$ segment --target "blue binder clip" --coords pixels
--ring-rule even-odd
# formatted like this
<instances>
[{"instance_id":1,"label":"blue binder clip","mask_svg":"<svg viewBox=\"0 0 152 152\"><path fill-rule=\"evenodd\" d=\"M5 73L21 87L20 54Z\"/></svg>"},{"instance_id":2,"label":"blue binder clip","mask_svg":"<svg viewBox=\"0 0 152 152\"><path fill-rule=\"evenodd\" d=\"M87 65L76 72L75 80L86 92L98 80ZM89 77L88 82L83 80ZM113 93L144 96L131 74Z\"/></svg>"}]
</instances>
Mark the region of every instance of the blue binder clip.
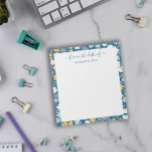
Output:
<instances>
[{"instance_id":1,"label":"blue binder clip","mask_svg":"<svg viewBox=\"0 0 152 152\"><path fill-rule=\"evenodd\" d=\"M49 141L49 139L47 138L42 138L36 146L47 146L47 145Z\"/></svg>"},{"instance_id":2,"label":"blue binder clip","mask_svg":"<svg viewBox=\"0 0 152 152\"><path fill-rule=\"evenodd\" d=\"M142 8L147 1L148 0L141 0L138 6L137 5L138 8Z\"/></svg>"},{"instance_id":3,"label":"blue binder clip","mask_svg":"<svg viewBox=\"0 0 152 152\"><path fill-rule=\"evenodd\" d=\"M29 83L24 80L25 79L20 79L18 83L18 87L22 88L26 86L30 88L32 87L32 83Z\"/></svg>"},{"instance_id":4,"label":"blue binder clip","mask_svg":"<svg viewBox=\"0 0 152 152\"><path fill-rule=\"evenodd\" d=\"M42 146L46 146L48 143L48 139L46 138L44 138L42 143L41 144Z\"/></svg>"},{"instance_id":5,"label":"blue binder clip","mask_svg":"<svg viewBox=\"0 0 152 152\"><path fill-rule=\"evenodd\" d=\"M38 50L40 48L41 44L40 42L36 40L25 31L23 30L20 35L17 41L19 44L23 44L32 48L36 50Z\"/></svg>"},{"instance_id":6,"label":"blue binder clip","mask_svg":"<svg viewBox=\"0 0 152 152\"><path fill-rule=\"evenodd\" d=\"M68 137L67 137L63 144L60 146L65 146L63 147L67 150L65 151L73 152L77 152L81 149L78 147L73 146L73 140L77 138L77 136L70 136Z\"/></svg>"},{"instance_id":7,"label":"blue binder clip","mask_svg":"<svg viewBox=\"0 0 152 152\"><path fill-rule=\"evenodd\" d=\"M25 64L24 66L23 64L23 68L29 71L29 75L34 76L36 74L37 70L37 68L35 67L31 67Z\"/></svg>"},{"instance_id":8,"label":"blue binder clip","mask_svg":"<svg viewBox=\"0 0 152 152\"><path fill-rule=\"evenodd\" d=\"M3 119L0 115L0 126L3 122Z\"/></svg>"}]
</instances>

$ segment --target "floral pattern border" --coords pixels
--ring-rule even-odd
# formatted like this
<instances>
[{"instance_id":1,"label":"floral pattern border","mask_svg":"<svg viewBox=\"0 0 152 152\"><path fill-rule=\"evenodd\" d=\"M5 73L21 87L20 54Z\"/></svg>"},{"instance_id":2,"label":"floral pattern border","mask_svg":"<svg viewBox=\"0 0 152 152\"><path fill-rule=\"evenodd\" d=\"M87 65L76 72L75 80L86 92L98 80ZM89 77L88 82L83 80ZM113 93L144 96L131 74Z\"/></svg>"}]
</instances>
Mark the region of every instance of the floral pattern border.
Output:
<instances>
[{"instance_id":1,"label":"floral pattern border","mask_svg":"<svg viewBox=\"0 0 152 152\"><path fill-rule=\"evenodd\" d=\"M110 43L105 43L92 45L77 47L73 47L57 49L53 49L49 51L49 55L51 68L51 75L53 90L54 100L56 115L56 120L57 126L62 126L62 127L66 126L70 126L84 124L89 124L97 122L103 122L119 120L123 120L128 119L127 105L126 102L126 96L124 83L123 70L121 57L120 50L120 43L118 42L114 42ZM120 85L122 96L122 102L124 113L121 115L107 117L97 118L93 118L81 120L75 120L64 122L63 123L60 114L60 108L59 95L57 83L56 73L55 69L55 65L54 54L57 53L71 52L75 51L86 50L98 49L107 48L110 46L114 46L113 47L117 48L118 51L117 56L117 60L119 64L118 69L120 80Z\"/></svg>"}]
</instances>

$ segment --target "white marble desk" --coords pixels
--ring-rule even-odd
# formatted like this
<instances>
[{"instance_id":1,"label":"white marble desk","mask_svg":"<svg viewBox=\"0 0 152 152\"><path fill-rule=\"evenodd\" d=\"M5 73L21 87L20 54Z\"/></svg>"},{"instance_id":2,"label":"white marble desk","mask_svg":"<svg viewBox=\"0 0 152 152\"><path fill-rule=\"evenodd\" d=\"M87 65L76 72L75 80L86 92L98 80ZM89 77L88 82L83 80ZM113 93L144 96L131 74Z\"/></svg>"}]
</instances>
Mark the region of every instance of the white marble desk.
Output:
<instances>
[{"instance_id":1,"label":"white marble desk","mask_svg":"<svg viewBox=\"0 0 152 152\"><path fill-rule=\"evenodd\" d=\"M135 0L113 0L75 17L67 21L50 28L46 30L41 28L34 12L28 1L24 0L12 0L11 4L13 8L15 19L13 23L3 28L0 28L0 67L3 72L3 81L0 85L0 115L4 117L7 110L11 111L20 123L24 131L33 143L37 143L41 137L50 137L50 144L46 147L41 147L37 148L38 152L42 151L49 152L61 152L63 151L60 145L65 137L69 135L78 135L79 137L75 144L82 148L81 152L152 152L152 123L151 119L152 111L152 54L152 19L145 29L140 29L133 22L125 21L124 16L129 13L139 16L147 16L150 20L152 17L152 4L146 4L143 9L137 9ZM101 123L93 125L87 125L64 128L58 128L55 124L55 120L53 102L51 92L51 87L49 67L48 54L49 48L70 46L73 45L79 45L90 44L108 41L114 41L118 40L121 42L122 56L125 74L125 80L127 91L127 95L129 116L129 120L124 122ZM37 52L22 45L17 44L16 41L20 33L23 29L27 30L32 35L42 42L43 46L40 51ZM8 120L7 119L0 129L0 142L7 142L22 141ZM30 114L25 115L21 113L18 106L10 102L12 96L16 96L25 101L29 101L33 104L33 108ZM22 65L25 63L39 68L37 75L33 77L28 76L26 72L22 69ZM17 87L17 82L19 78L26 78L29 82L33 82L34 86L32 89L26 88L21 89ZM29 151L25 146L25 152Z\"/></svg>"}]
</instances>

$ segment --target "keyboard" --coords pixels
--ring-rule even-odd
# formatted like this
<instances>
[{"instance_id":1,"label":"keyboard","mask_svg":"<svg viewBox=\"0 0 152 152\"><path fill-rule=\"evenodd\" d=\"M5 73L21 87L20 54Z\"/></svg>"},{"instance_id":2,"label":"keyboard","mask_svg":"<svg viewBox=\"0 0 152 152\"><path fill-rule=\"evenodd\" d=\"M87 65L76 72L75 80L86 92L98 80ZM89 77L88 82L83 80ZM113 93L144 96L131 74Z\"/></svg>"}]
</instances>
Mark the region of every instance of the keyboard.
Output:
<instances>
[{"instance_id":1,"label":"keyboard","mask_svg":"<svg viewBox=\"0 0 152 152\"><path fill-rule=\"evenodd\" d=\"M40 18L44 26L44 28L49 28L49 27L61 22L83 12L88 9L92 8L94 6L99 4L101 2L106 0L33 0L34 4L34 7Z\"/></svg>"}]
</instances>

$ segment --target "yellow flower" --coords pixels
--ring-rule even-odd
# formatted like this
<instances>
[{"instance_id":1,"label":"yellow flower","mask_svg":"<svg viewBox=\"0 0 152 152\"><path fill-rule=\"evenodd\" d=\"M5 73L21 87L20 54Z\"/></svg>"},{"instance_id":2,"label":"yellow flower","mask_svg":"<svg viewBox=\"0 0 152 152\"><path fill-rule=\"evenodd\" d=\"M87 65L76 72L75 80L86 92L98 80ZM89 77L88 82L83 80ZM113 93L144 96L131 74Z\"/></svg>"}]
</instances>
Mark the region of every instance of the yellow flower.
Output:
<instances>
[{"instance_id":1,"label":"yellow flower","mask_svg":"<svg viewBox=\"0 0 152 152\"><path fill-rule=\"evenodd\" d=\"M70 48L70 52L73 52L72 48L71 50Z\"/></svg>"},{"instance_id":2,"label":"yellow flower","mask_svg":"<svg viewBox=\"0 0 152 152\"><path fill-rule=\"evenodd\" d=\"M68 126L67 122L63 122L65 123L62 123L63 128L64 126Z\"/></svg>"},{"instance_id":3,"label":"yellow flower","mask_svg":"<svg viewBox=\"0 0 152 152\"><path fill-rule=\"evenodd\" d=\"M95 119L93 118L89 120L93 123L95 122Z\"/></svg>"},{"instance_id":4,"label":"yellow flower","mask_svg":"<svg viewBox=\"0 0 152 152\"><path fill-rule=\"evenodd\" d=\"M58 49L54 49L55 52L58 52L60 50Z\"/></svg>"},{"instance_id":5,"label":"yellow flower","mask_svg":"<svg viewBox=\"0 0 152 152\"><path fill-rule=\"evenodd\" d=\"M56 80L56 75L54 75L54 80Z\"/></svg>"},{"instance_id":6,"label":"yellow flower","mask_svg":"<svg viewBox=\"0 0 152 152\"><path fill-rule=\"evenodd\" d=\"M112 121L115 121L117 119L113 118L112 117Z\"/></svg>"},{"instance_id":7,"label":"yellow flower","mask_svg":"<svg viewBox=\"0 0 152 152\"><path fill-rule=\"evenodd\" d=\"M55 66L53 68L55 71Z\"/></svg>"},{"instance_id":8,"label":"yellow flower","mask_svg":"<svg viewBox=\"0 0 152 152\"><path fill-rule=\"evenodd\" d=\"M72 126L73 124L73 122L71 120L69 123L69 126Z\"/></svg>"},{"instance_id":9,"label":"yellow flower","mask_svg":"<svg viewBox=\"0 0 152 152\"><path fill-rule=\"evenodd\" d=\"M121 89L122 91L124 87L123 85L120 85Z\"/></svg>"},{"instance_id":10,"label":"yellow flower","mask_svg":"<svg viewBox=\"0 0 152 152\"><path fill-rule=\"evenodd\" d=\"M52 59L52 54L49 54L49 58Z\"/></svg>"}]
</instances>

